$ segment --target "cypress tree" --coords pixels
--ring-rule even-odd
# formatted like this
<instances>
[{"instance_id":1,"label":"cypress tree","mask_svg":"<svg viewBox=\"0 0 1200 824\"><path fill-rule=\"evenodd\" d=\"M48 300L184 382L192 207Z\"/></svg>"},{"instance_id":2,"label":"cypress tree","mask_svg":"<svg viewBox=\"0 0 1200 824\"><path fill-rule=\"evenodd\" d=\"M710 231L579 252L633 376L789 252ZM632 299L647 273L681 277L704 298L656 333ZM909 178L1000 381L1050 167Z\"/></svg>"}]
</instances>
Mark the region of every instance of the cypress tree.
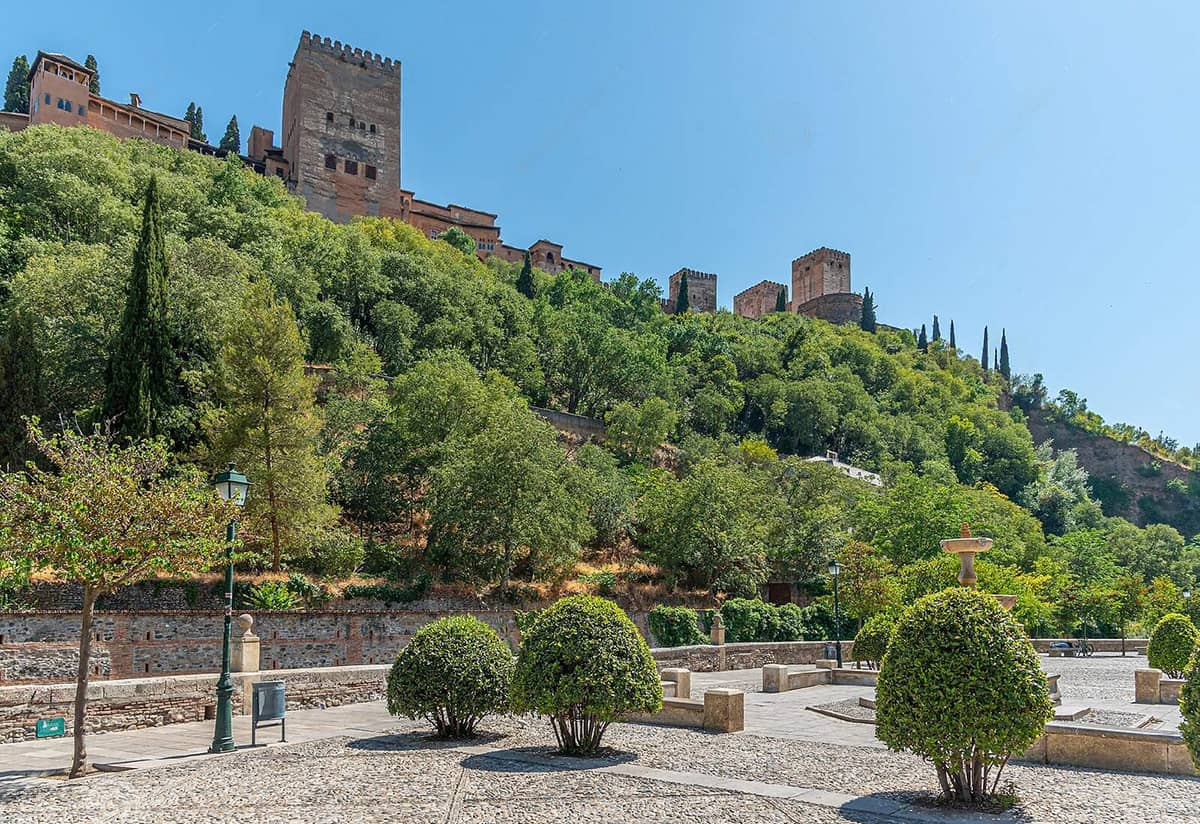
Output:
<instances>
[{"instance_id":1,"label":"cypress tree","mask_svg":"<svg viewBox=\"0 0 1200 824\"><path fill-rule=\"evenodd\" d=\"M952 319L950 324L949 341L949 347L952 349L956 349L956 345L955 330L954 322Z\"/></svg>"},{"instance_id":2,"label":"cypress tree","mask_svg":"<svg viewBox=\"0 0 1200 824\"><path fill-rule=\"evenodd\" d=\"M777 313L786 312L786 288L781 288L777 293L774 311Z\"/></svg>"},{"instance_id":3,"label":"cypress tree","mask_svg":"<svg viewBox=\"0 0 1200 824\"><path fill-rule=\"evenodd\" d=\"M917 346L920 351L925 352L928 350L928 341L926 331L926 326L922 324L918 338Z\"/></svg>"},{"instance_id":4,"label":"cypress tree","mask_svg":"<svg viewBox=\"0 0 1200 824\"><path fill-rule=\"evenodd\" d=\"M6 82L4 98L4 111L29 114L29 86L28 82L29 64L25 55L18 55L14 60Z\"/></svg>"},{"instance_id":5,"label":"cypress tree","mask_svg":"<svg viewBox=\"0 0 1200 824\"><path fill-rule=\"evenodd\" d=\"M987 372L989 368L988 355L989 351L988 340L988 329L986 325L985 326L983 338L983 345L981 359L982 371Z\"/></svg>"},{"instance_id":6,"label":"cypress tree","mask_svg":"<svg viewBox=\"0 0 1200 824\"><path fill-rule=\"evenodd\" d=\"M874 333L876 330L876 309L874 296L868 288L864 288L860 327L865 331Z\"/></svg>"},{"instance_id":7,"label":"cypress tree","mask_svg":"<svg viewBox=\"0 0 1200 824\"><path fill-rule=\"evenodd\" d=\"M518 278L516 282L516 287L519 292L526 297L532 299L534 296L534 283L530 253L526 251L523 264Z\"/></svg>"},{"instance_id":8,"label":"cypress tree","mask_svg":"<svg viewBox=\"0 0 1200 824\"><path fill-rule=\"evenodd\" d=\"M938 316L936 314L933 316L932 333L931 341L941 341L941 335Z\"/></svg>"},{"instance_id":9,"label":"cypress tree","mask_svg":"<svg viewBox=\"0 0 1200 824\"><path fill-rule=\"evenodd\" d=\"M681 275L675 307L675 314L683 314L689 312L690 306L688 296L688 279L686 271Z\"/></svg>"},{"instance_id":10,"label":"cypress tree","mask_svg":"<svg viewBox=\"0 0 1200 824\"><path fill-rule=\"evenodd\" d=\"M241 144L239 128L236 116L235 114L229 122L218 148L225 151L233 153L240 154L240 148Z\"/></svg>"},{"instance_id":11,"label":"cypress tree","mask_svg":"<svg viewBox=\"0 0 1200 824\"><path fill-rule=\"evenodd\" d=\"M1002 328L1002 337L999 352L998 368L1002 376L1007 380L1011 378L1008 346L1006 340L1006 330Z\"/></svg>"},{"instance_id":12,"label":"cypress tree","mask_svg":"<svg viewBox=\"0 0 1200 824\"><path fill-rule=\"evenodd\" d=\"M203 131L203 115L202 108L197 106L194 102L189 102L185 115L183 119L190 124L190 137L196 140L207 142L207 138Z\"/></svg>"},{"instance_id":13,"label":"cypress tree","mask_svg":"<svg viewBox=\"0 0 1200 824\"><path fill-rule=\"evenodd\" d=\"M94 95L100 95L100 77L97 62L94 55L88 54L84 64L91 74L89 85L89 92Z\"/></svg>"},{"instance_id":14,"label":"cypress tree","mask_svg":"<svg viewBox=\"0 0 1200 824\"><path fill-rule=\"evenodd\" d=\"M8 317L8 326L0 343L0 468L14 469L33 459L37 452L27 440L23 418L43 415L46 405L45 398L42 355L36 337L37 320L30 312L17 310Z\"/></svg>"},{"instance_id":15,"label":"cypress tree","mask_svg":"<svg viewBox=\"0 0 1200 824\"><path fill-rule=\"evenodd\" d=\"M132 440L159 434L157 419L169 390L170 341L167 326L167 260L156 178L152 176L147 188L142 229L136 250L124 310L107 369L103 419L112 424L114 431Z\"/></svg>"}]
</instances>

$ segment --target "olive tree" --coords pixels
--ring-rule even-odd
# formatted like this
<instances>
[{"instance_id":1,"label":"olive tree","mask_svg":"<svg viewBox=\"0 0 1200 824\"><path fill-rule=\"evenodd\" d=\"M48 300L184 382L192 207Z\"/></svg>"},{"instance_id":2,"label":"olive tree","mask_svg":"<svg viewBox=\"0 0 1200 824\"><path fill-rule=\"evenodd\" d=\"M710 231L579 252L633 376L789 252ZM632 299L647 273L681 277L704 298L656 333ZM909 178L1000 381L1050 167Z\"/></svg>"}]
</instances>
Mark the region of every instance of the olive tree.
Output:
<instances>
[{"instance_id":1,"label":"olive tree","mask_svg":"<svg viewBox=\"0 0 1200 824\"><path fill-rule=\"evenodd\" d=\"M47 469L30 462L24 470L0 475L0 561L22 563L80 585L83 594L79 643L79 659L73 719L74 752L70 775L75 778L87 772L84 733L93 615L97 598L118 588L160 574L189 574L206 570L223 549L224 526L234 515L196 468L176 464L163 441L138 442L127 446L116 445L102 434L85 435L69 431L51 438L32 425L28 436L41 454Z\"/></svg>"},{"instance_id":2,"label":"olive tree","mask_svg":"<svg viewBox=\"0 0 1200 824\"><path fill-rule=\"evenodd\" d=\"M979 802L994 794L1003 768L1012 754L1022 753L1038 738L1054 709L1036 652L1015 619L991 596L967 588L953 588L920 599L900 617L882 662L877 687L877 736L894 751L907 750L933 761L944 796L962 801Z\"/></svg>"}]
</instances>

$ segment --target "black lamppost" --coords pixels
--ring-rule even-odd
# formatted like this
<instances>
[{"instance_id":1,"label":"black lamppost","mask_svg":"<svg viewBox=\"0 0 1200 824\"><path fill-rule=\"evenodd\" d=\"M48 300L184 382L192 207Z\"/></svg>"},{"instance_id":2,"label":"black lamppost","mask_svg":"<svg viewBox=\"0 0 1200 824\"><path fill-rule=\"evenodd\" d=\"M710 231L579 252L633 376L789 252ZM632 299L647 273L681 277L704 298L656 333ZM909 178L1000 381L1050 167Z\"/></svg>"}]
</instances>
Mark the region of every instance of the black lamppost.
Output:
<instances>
[{"instance_id":1,"label":"black lamppost","mask_svg":"<svg viewBox=\"0 0 1200 824\"><path fill-rule=\"evenodd\" d=\"M836 558L830 560L828 567L828 571L833 583L834 605L834 622L837 665L839 669L842 667L842 656L840 622L840 608L838 596L838 579L840 572L840 566Z\"/></svg>"},{"instance_id":2,"label":"black lamppost","mask_svg":"<svg viewBox=\"0 0 1200 824\"><path fill-rule=\"evenodd\" d=\"M226 554L225 607L221 673L217 685L217 701L214 736L209 752L213 753L228 752L236 749L232 735L232 702L233 684L230 668L231 625L233 594L233 548L236 538L237 519L231 519L226 528ZM217 492L222 500L232 502L239 507L243 507L250 484L244 475L236 471L234 463L230 462L225 471L215 476L213 482Z\"/></svg>"}]
</instances>

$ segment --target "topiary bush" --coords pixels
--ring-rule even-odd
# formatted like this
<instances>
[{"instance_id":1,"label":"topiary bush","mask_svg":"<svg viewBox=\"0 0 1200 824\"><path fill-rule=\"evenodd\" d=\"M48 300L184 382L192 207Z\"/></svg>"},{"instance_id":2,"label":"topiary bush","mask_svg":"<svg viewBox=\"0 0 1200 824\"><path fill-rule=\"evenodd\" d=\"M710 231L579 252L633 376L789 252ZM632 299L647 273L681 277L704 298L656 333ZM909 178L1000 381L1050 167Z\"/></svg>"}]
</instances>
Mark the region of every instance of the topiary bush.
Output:
<instances>
[{"instance_id":1,"label":"topiary bush","mask_svg":"<svg viewBox=\"0 0 1200 824\"><path fill-rule=\"evenodd\" d=\"M777 607L759 599L731 598L723 603L720 610L726 630L726 642L746 642L774 641L780 629L780 615Z\"/></svg>"},{"instance_id":2,"label":"topiary bush","mask_svg":"<svg viewBox=\"0 0 1200 824\"><path fill-rule=\"evenodd\" d=\"M894 750L907 750L933 761L944 796L970 802L982 801L995 793L1002 770L1011 755L1023 753L1041 734L1053 707L1037 654L1017 622L990 596L968 588L953 588L921 598L900 617L882 661L876 692L878 738Z\"/></svg>"},{"instance_id":3,"label":"topiary bush","mask_svg":"<svg viewBox=\"0 0 1200 824\"><path fill-rule=\"evenodd\" d=\"M1181 678L1186 667L1200 641L1200 633L1188 617L1179 613L1169 613L1161 618L1152 631L1147 650L1149 666L1161 670L1171 678Z\"/></svg>"},{"instance_id":4,"label":"topiary bush","mask_svg":"<svg viewBox=\"0 0 1200 824\"><path fill-rule=\"evenodd\" d=\"M390 714L429 721L441 737L463 737L473 735L478 722L487 715L505 711L515 665L512 651L490 626L471 616L458 616L439 619L421 628L399 654L389 673L387 681L387 704Z\"/></svg>"},{"instance_id":5,"label":"topiary bush","mask_svg":"<svg viewBox=\"0 0 1200 824\"><path fill-rule=\"evenodd\" d=\"M809 633L809 628L805 625L803 609L796 604L788 603L778 607L779 624L774 641L797 641L804 640Z\"/></svg>"},{"instance_id":6,"label":"topiary bush","mask_svg":"<svg viewBox=\"0 0 1200 824\"><path fill-rule=\"evenodd\" d=\"M1200 770L1200 647L1191 656L1183 674L1185 682L1180 692L1179 705L1183 719L1180 725L1180 731L1191 755L1194 764Z\"/></svg>"},{"instance_id":7,"label":"topiary bush","mask_svg":"<svg viewBox=\"0 0 1200 824\"><path fill-rule=\"evenodd\" d=\"M649 629L656 643L662 647L673 647L706 644L709 640L698 630L698 618L695 610L685 607L673 607L659 604L651 610L648 617Z\"/></svg>"},{"instance_id":8,"label":"topiary bush","mask_svg":"<svg viewBox=\"0 0 1200 824\"><path fill-rule=\"evenodd\" d=\"M523 635L511 692L513 709L519 712L534 712L549 716L561 752L574 755L594 755L609 724L625 713L654 713L662 708L662 693L657 666L644 639L624 611L611 601L592 596L565 597L535 615L531 623L522 629Z\"/></svg>"},{"instance_id":9,"label":"topiary bush","mask_svg":"<svg viewBox=\"0 0 1200 824\"><path fill-rule=\"evenodd\" d=\"M872 666L882 660L886 652L895 628L895 622L893 618L885 614L878 614L867 620L854 638L852 652L856 662L868 661Z\"/></svg>"}]
</instances>

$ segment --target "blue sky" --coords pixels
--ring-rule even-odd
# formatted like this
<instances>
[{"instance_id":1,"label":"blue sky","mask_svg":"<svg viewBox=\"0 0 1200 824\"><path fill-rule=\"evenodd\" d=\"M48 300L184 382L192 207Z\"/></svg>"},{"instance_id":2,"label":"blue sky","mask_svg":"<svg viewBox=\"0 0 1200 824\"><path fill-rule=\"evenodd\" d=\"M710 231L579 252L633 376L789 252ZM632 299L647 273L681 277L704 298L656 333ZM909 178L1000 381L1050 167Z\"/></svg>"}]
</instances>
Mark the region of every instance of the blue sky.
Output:
<instances>
[{"instance_id":1,"label":"blue sky","mask_svg":"<svg viewBox=\"0 0 1200 824\"><path fill-rule=\"evenodd\" d=\"M661 281L681 265L718 273L720 304L760 279L787 280L791 259L823 244L852 253L853 288L877 293L880 320L900 326L955 319L961 348L979 349L983 325L1007 329L1015 371L1043 371L1052 390L1071 386L1103 417L1169 433L1185 444L1200 442L1200 366L1194 243L1200 236L1200 114L1194 90L1200 67L1200 7L1182 3L862 3L564 2L342 4L327 2L208 4L112 3L59 0L52 15L28 2L6 10L0 57L46 50L99 58L104 95L120 99L137 90L148 108L181 114L190 99L202 104L213 142L235 112L245 136L253 122L278 129L285 72L302 28L403 61L403 184L423 198L498 212L506 241L524 245L544 236L565 244L566 255L600 264L608 278L626 270Z\"/></svg>"}]
</instances>

